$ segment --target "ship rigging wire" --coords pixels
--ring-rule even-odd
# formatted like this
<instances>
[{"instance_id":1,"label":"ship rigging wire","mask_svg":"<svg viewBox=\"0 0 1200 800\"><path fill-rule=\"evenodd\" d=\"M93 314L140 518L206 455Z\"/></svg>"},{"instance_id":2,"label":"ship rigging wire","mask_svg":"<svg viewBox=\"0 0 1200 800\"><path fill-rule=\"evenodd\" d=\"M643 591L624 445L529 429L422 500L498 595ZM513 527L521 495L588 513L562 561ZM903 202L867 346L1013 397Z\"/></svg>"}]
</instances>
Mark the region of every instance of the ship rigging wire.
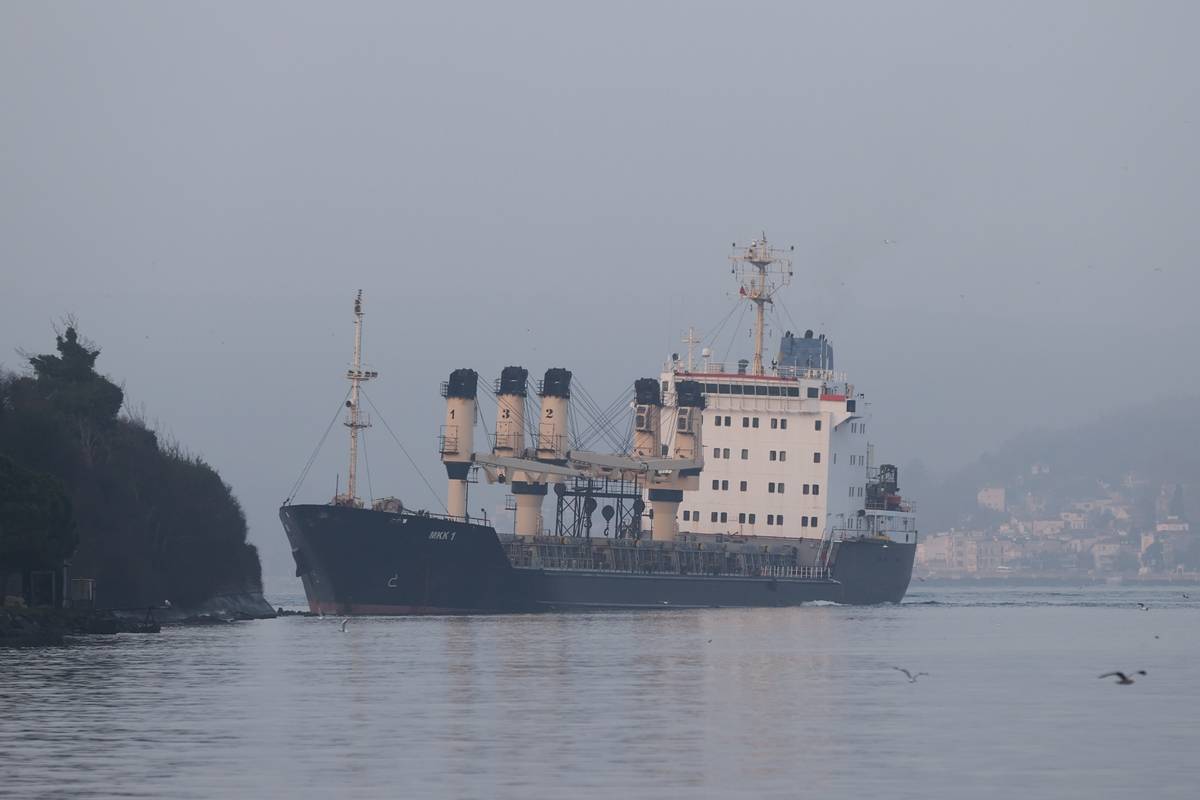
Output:
<instances>
[{"instance_id":1,"label":"ship rigging wire","mask_svg":"<svg viewBox=\"0 0 1200 800\"><path fill-rule=\"evenodd\" d=\"M382 414L365 391L360 388L360 392L377 416L418 475L444 511L448 511L446 504L432 487L426 477Z\"/></svg>"},{"instance_id":2,"label":"ship rigging wire","mask_svg":"<svg viewBox=\"0 0 1200 800\"><path fill-rule=\"evenodd\" d=\"M289 505L300 490L323 445L347 402L352 390L348 389L345 395L335 411L328 425L301 471L300 475L292 487L283 505Z\"/></svg>"}]
</instances>

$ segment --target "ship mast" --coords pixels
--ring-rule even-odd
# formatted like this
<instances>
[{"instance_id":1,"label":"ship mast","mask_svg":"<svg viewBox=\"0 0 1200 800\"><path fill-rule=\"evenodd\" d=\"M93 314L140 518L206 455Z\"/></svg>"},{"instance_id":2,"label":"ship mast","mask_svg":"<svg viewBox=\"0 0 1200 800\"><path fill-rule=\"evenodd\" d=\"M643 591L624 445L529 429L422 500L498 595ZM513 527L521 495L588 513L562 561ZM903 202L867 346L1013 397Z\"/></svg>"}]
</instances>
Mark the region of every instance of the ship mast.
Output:
<instances>
[{"instance_id":1,"label":"ship mast","mask_svg":"<svg viewBox=\"0 0 1200 800\"><path fill-rule=\"evenodd\" d=\"M359 402L360 384L377 376L378 372L364 369L362 363L362 322L364 315L362 308L362 290L359 290L354 301L355 331L354 358L352 366L345 375L351 383L350 396L346 403L348 411L344 425L350 430L350 447L348 480L346 493L336 498L334 502L352 506L357 505L356 480L359 430L370 427L370 420L361 415Z\"/></svg>"},{"instance_id":2,"label":"ship mast","mask_svg":"<svg viewBox=\"0 0 1200 800\"><path fill-rule=\"evenodd\" d=\"M755 348L751 371L755 375L764 375L763 360L763 349L765 318L765 305L772 302L773 295L789 283L792 276L792 262L781 250L770 247L764 234L741 253L730 256L734 272L741 285L738 294L756 305Z\"/></svg>"}]
</instances>

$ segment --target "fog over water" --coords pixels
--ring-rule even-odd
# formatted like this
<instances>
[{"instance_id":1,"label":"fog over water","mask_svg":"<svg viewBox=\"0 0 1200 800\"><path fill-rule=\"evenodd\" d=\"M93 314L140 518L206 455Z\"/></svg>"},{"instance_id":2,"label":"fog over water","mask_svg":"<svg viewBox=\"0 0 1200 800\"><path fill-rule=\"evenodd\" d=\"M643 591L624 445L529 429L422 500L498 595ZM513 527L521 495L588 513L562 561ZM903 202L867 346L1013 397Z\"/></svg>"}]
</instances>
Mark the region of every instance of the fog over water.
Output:
<instances>
[{"instance_id":1,"label":"fog over water","mask_svg":"<svg viewBox=\"0 0 1200 800\"><path fill-rule=\"evenodd\" d=\"M1196 361L1200 190L1199 7L1192 3L841 4L508 4L274 3L199 5L120 3L4 3L0 20L0 365L22 368L14 347L43 351L52 346L52 321L69 312L104 350L99 369L124 381L128 400L219 470L243 502L269 578L292 570L276 512L343 394L353 290L367 291L367 357L382 376L367 391L441 494L435 444L440 418L439 383L453 367L472 366L491 379L503 365L566 366L602 405L660 366L689 324L711 334L736 300L725 256L763 229L779 245L795 245L796 277L770 335L809 326L833 336L839 365L875 403L873 433L881 459L947 471L1030 425L1067 425L1144 399L1200 392ZM438 507L380 425L368 437L372 491ZM346 452L336 430L300 497L327 500ZM734 358L750 350L749 317L727 327L715 349ZM494 510L504 495L495 491L476 502Z\"/></svg>"}]
</instances>

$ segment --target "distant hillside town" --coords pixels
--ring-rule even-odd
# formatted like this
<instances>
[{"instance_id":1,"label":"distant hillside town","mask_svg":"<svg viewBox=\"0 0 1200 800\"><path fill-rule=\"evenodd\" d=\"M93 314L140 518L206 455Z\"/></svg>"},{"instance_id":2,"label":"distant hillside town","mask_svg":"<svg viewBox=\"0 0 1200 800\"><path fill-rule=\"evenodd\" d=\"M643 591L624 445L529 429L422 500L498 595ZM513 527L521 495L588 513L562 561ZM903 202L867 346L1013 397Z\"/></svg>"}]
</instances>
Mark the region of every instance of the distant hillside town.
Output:
<instances>
[{"instance_id":1,"label":"distant hillside town","mask_svg":"<svg viewBox=\"0 0 1200 800\"><path fill-rule=\"evenodd\" d=\"M1079 578L1108 579L1120 577L1200 579L1200 532L1193 530L1185 510L1183 485L1176 483L1158 483L1131 472L1112 485L1098 480L1090 488L1075 479L1067 482L1052 480L1052 467L1042 463L1032 463L1023 477L1006 485L982 485L977 488L973 513L964 515L968 525L925 535L916 552L917 576L957 578Z\"/></svg>"}]
</instances>

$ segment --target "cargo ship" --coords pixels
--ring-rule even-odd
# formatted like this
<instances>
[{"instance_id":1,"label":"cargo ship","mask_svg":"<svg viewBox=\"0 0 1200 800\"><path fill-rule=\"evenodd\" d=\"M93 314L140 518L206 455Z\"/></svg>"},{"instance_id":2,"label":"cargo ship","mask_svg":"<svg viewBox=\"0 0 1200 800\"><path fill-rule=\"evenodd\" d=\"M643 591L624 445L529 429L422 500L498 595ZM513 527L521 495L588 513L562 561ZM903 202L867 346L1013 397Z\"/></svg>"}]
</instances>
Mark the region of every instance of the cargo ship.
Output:
<instances>
[{"instance_id":1,"label":"cargo ship","mask_svg":"<svg viewBox=\"0 0 1200 800\"><path fill-rule=\"evenodd\" d=\"M765 312L794 274L788 253L771 246L764 235L730 255L740 302L749 302L755 311L753 356L730 365L716 361L689 330L686 355L672 354L658 376L634 380L626 404L632 435L614 438L612 418L598 419L616 445L608 453L584 449L569 420L582 413L572 398L572 372L552 367L534 384L525 367L507 366L490 388L469 368L454 369L442 387L446 415L437 441L447 480L447 500L442 513L409 508L396 498L362 500L357 493L359 433L371 423L359 408L363 384L379 374L362 366L362 294L354 303L355 346L345 407L350 443L348 482L330 502L309 505L286 501L279 512L310 607L316 613L385 615L511 613L598 608L677 608L792 606L807 603L873 604L901 602L910 582L918 535L915 508L900 492L896 466L875 463L866 396L834 368L833 347L826 335L784 333L775 359L764 359ZM468 486L479 482L506 489L511 533L468 513ZM495 432L475 446L481 391L495 406Z\"/></svg>"}]
</instances>

